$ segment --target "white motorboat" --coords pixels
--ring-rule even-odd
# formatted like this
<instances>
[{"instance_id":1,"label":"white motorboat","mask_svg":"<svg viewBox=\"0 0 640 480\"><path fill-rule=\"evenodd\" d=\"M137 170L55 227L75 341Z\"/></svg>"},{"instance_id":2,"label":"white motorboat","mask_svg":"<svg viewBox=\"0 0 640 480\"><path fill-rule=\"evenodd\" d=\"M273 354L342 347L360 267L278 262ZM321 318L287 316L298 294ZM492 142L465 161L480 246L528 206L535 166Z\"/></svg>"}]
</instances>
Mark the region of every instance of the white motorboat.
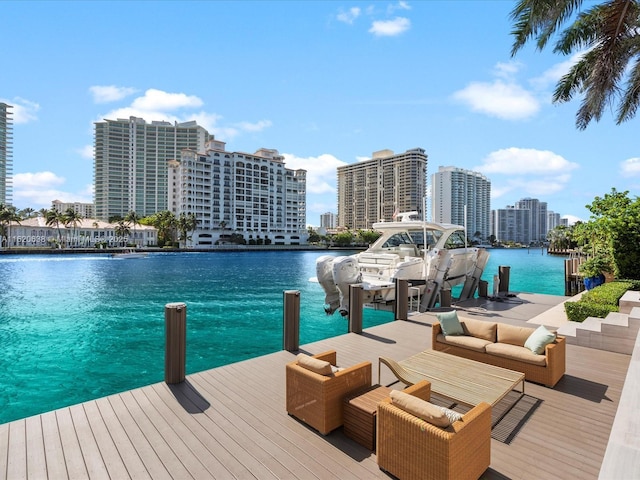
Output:
<instances>
[{"instance_id":1,"label":"white motorboat","mask_svg":"<svg viewBox=\"0 0 640 480\"><path fill-rule=\"evenodd\" d=\"M148 256L147 252L138 251L131 249L126 249L121 252L117 252L112 254L112 257L115 258L129 259L138 258L143 258Z\"/></svg>"},{"instance_id":2,"label":"white motorboat","mask_svg":"<svg viewBox=\"0 0 640 480\"><path fill-rule=\"evenodd\" d=\"M348 256L336 256L324 255L318 258L316 264L317 280L325 290L325 311L331 315L337 310L345 317L349 311L349 285L360 284L364 292L364 303L377 308L391 308L395 299L395 280L405 280L409 283L409 296L418 302L420 311L426 311L433 308L439 300L441 291L459 285L463 285L459 299L473 298L489 255L485 249L467 246L464 226L426 222L416 219L418 212L399 213L395 222L375 222L372 228L382 234L366 251Z\"/></svg>"}]
</instances>

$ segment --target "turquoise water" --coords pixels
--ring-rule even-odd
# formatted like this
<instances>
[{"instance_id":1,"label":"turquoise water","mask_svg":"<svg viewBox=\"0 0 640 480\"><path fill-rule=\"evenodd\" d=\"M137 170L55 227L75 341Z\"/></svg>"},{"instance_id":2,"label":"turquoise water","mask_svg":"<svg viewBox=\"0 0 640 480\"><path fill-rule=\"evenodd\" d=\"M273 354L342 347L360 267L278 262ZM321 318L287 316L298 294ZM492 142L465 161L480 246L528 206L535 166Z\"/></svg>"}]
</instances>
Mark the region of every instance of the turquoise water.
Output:
<instances>
[{"instance_id":1,"label":"turquoise water","mask_svg":"<svg viewBox=\"0 0 640 480\"><path fill-rule=\"evenodd\" d=\"M164 305L173 302L187 303L187 372L191 373L281 350L282 343L283 291L300 290L300 344L347 333L347 321L338 315L326 316L323 311L324 295L319 285L308 280L315 275L315 258L328 252L161 253L134 260L113 259L106 255L1 255L0 263L0 423L161 381L164 377ZM506 250L493 250L483 278L488 281L491 293L493 276L501 265L510 265L510 290L564 295L563 259L540 254L540 250ZM364 309L364 328L393 320L392 313Z\"/></svg>"}]
</instances>

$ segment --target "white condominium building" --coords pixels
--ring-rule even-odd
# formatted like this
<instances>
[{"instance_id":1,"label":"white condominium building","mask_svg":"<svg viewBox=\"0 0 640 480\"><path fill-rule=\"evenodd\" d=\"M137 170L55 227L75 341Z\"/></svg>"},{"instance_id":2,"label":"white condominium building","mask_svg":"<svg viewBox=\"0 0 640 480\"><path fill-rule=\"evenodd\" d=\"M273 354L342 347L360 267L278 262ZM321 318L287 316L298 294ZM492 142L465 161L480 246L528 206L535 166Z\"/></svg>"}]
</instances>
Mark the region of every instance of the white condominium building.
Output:
<instances>
[{"instance_id":1,"label":"white condominium building","mask_svg":"<svg viewBox=\"0 0 640 480\"><path fill-rule=\"evenodd\" d=\"M391 221L398 212L416 211L423 219L426 190L427 166L427 156L423 148L415 148L396 155L392 150L383 150L373 153L373 159L343 166L337 168L337 199L338 211L337 226L354 230L363 229L371 229L373 224L382 220Z\"/></svg>"},{"instance_id":2,"label":"white condominium building","mask_svg":"<svg viewBox=\"0 0 640 480\"><path fill-rule=\"evenodd\" d=\"M0 204L11 205L12 197L12 117L11 119L12 112L10 111L13 107L4 103L0 102Z\"/></svg>"},{"instance_id":3,"label":"white condominium building","mask_svg":"<svg viewBox=\"0 0 640 480\"><path fill-rule=\"evenodd\" d=\"M95 123L94 156L95 211L96 217L106 221L115 216L124 217L133 210L140 218L168 209L168 161L180 158L180 152L185 148L202 151L210 137L207 131L194 121L173 124L165 121L147 123L144 119L133 117L128 119L106 120Z\"/></svg>"},{"instance_id":4,"label":"white condominium building","mask_svg":"<svg viewBox=\"0 0 640 480\"><path fill-rule=\"evenodd\" d=\"M471 240L481 243L487 242L491 234L491 206L490 202L491 184L487 177L480 173L451 166L440 166L437 173L432 175L431 199L432 209L432 221L439 223L449 223L466 226L467 237Z\"/></svg>"},{"instance_id":5,"label":"white condominium building","mask_svg":"<svg viewBox=\"0 0 640 480\"><path fill-rule=\"evenodd\" d=\"M196 248L206 248L227 243L236 243L239 235L249 244L294 245L306 243L306 171L286 169L282 156L275 149L261 149L253 154L225 151L225 143L212 138L202 154L193 149L183 150L179 160L169 162L169 209L176 215L193 213L197 221L197 228L191 237L191 245Z\"/></svg>"},{"instance_id":6,"label":"white condominium building","mask_svg":"<svg viewBox=\"0 0 640 480\"><path fill-rule=\"evenodd\" d=\"M63 214L69 209L70 209L79 214L84 218L95 218L95 209L93 203L89 203L75 202L69 203L63 202L59 200L54 200L52 203L51 209Z\"/></svg>"}]
</instances>

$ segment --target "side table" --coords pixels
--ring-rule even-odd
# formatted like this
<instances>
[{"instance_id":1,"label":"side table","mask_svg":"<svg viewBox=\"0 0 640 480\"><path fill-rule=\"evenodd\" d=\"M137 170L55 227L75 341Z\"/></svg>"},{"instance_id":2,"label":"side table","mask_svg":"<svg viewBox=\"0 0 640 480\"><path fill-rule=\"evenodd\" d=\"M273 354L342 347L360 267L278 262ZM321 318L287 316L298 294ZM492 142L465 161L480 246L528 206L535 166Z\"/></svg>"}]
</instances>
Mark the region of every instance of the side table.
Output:
<instances>
[{"instance_id":1,"label":"side table","mask_svg":"<svg viewBox=\"0 0 640 480\"><path fill-rule=\"evenodd\" d=\"M377 406L381 401L389 396L391 389L380 385L374 385L364 390L360 390L354 394L345 397L343 407L343 431L346 436L352 439L370 450L375 451L376 431L376 418Z\"/></svg>"}]
</instances>

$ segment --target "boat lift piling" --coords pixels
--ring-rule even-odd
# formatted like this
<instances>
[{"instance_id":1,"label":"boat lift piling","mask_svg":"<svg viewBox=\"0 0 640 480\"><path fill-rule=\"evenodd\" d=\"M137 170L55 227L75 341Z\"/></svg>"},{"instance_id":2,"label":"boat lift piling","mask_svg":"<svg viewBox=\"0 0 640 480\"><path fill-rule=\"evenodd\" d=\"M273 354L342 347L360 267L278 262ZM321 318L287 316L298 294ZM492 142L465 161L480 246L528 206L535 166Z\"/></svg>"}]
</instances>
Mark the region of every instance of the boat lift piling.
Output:
<instances>
[{"instance_id":1,"label":"boat lift piling","mask_svg":"<svg viewBox=\"0 0 640 480\"><path fill-rule=\"evenodd\" d=\"M299 335L300 313L300 291L296 290L288 290L283 292L284 301L283 326L283 349L291 352L299 350Z\"/></svg>"}]
</instances>

